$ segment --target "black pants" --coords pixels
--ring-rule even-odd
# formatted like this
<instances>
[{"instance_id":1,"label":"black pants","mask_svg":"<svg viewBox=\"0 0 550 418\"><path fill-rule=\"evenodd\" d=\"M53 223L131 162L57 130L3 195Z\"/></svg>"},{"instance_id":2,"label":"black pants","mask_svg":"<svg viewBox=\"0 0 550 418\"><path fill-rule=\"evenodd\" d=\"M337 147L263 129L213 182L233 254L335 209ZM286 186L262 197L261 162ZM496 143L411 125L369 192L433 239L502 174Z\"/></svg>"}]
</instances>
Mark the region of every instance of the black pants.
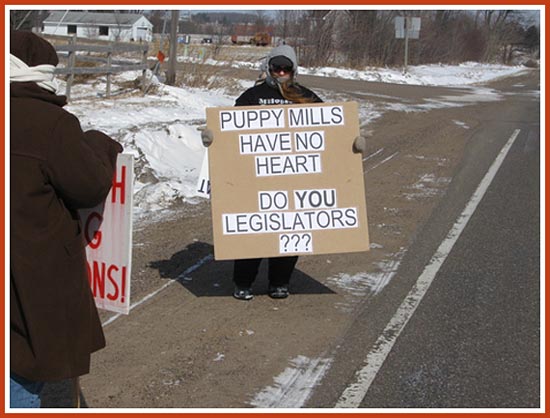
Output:
<instances>
[{"instance_id":1,"label":"black pants","mask_svg":"<svg viewBox=\"0 0 550 418\"><path fill-rule=\"evenodd\" d=\"M298 256L293 256L289 257L282 257L268 258L268 278L270 285L277 286L288 285L293 271L298 259ZM234 265L234 272L233 279L236 286L244 288L250 287L256 278L262 258L257 258L255 259L251 259L235 260Z\"/></svg>"}]
</instances>

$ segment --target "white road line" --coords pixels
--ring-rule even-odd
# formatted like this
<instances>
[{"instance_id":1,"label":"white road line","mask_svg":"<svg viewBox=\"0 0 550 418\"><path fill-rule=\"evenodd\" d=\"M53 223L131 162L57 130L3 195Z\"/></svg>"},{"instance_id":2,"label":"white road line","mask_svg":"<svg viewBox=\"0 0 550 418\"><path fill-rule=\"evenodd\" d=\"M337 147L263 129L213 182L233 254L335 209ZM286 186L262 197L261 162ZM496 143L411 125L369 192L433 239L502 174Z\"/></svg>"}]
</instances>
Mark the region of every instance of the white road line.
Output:
<instances>
[{"instance_id":1,"label":"white road line","mask_svg":"<svg viewBox=\"0 0 550 418\"><path fill-rule=\"evenodd\" d=\"M423 298L434 279L437 273L449 254L494 178L520 131L516 129L500 152L482 180L463 211L419 277L416 283L402 303L368 354L364 362L365 366L355 373L356 381L345 389L335 405L336 408L358 408L400 334L405 327Z\"/></svg>"},{"instance_id":2,"label":"white road line","mask_svg":"<svg viewBox=\"0 0 550 418\"><path fill-rule=\"evenodd\" d=\"M135 308L153 297L166 288L173 284L177 282L200 267L207 262L213 259L212 253L201 259L178 276L178 278L169 281L159 288L146 296L137 302L136 302L130 306L130 312ZM103 328L104 327L111 323L121 316L123 314L117 314L102 323Z\"/></svg>"},{"instance_id":3,"label":"white road line","mask_svg":"<svg viewBox=\"0 0 550 418\"><path fill-rule=\"evenodd\" d=\"M362 161L364 162L377 155L383 151L384 149L385 148L380 148L380 149L364 158L363 159Z\"/></svg>"},{"instance_id":4,"label":"white road line","mask_svg":"<svg viewBox=\"0 0 550 418\"><path fill-rule=\"evenodd\" d=\"M373 166L367 170L365 170L365 174L380 166L393 158L398 154L399 154L399 152L395 152L395 153L386 158L377 164Z\"/></svg>"}]
</instances>

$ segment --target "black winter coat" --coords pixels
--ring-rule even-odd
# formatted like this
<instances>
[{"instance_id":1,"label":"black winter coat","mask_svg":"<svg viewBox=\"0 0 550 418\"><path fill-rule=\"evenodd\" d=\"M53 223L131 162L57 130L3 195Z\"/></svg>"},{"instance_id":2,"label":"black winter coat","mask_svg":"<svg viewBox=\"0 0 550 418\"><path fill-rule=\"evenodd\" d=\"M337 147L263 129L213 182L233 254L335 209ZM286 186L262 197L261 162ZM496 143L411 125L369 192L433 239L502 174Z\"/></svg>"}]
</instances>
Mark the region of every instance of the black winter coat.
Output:
<instances>
[{"instance_id":1,"label":"black winter coat","mask_svg":"<svg viewBox=\"0 0 550 418\"><path fill-rule=\"evenodd\" d=\"M238 106L274 105L287 104L294 104L294 103L284 98L278 89L271 87L265 82L250 88L244 92L241 96L237 98L235 105ZM312 102L322 102L322 100L313 92L305 87L298 84L294 85L301 91L303 96L312 99Z\"/></svg>"}]
</instances>

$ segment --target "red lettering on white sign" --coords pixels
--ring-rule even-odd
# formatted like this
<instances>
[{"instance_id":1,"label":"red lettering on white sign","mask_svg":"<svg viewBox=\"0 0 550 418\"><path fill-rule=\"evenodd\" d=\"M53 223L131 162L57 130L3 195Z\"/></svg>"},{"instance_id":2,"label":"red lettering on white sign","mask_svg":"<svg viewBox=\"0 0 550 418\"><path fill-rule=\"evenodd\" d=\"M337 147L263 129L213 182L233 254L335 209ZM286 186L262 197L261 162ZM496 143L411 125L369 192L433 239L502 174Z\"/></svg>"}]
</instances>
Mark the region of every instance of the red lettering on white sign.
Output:
<instances>
[{"instance_id":1,"label":"red lettering on white sign","mask_svg":"<svg viewBox=\"0 0 550 418\"><path fill-rule=\"evenodd\" d=\"M84 231L85 237L88 244L92 249L96 249L100 246L101 242L102 234L99 228L103 219L102 215L97 212L91 212L87 218L85 222L85 226ZM98 222L91 224L95 220Z\"/></svg>"},{"instance_id":2,"label":"red lettering on white sign","mask_svg":"<svg viewBox=\"0 0 550 418\"><path fill-rule=\"evenodd\" d=\"M126 166L122 164L120 172L121 177L119 181L117 181L118 170L113 179L111 194L111 202L116 204L117 198L116 200L117 190L120 194L120 202L123 206L125 203L125 193L126 171Z\"/></svg>"},{"instance_id":3,"label":"red lettering on white sign","mask_svg":"<svg viewBox=\"0 0 550 418\"><path fill-rule=\"evenodd\" d=\"M104 299L106 298L111 301L118 301L124 304L126 292L126 282L127 266L118 266L114 264L107 266L105 262L93 261L87 263L88 278L94 298Z\"/></svg>"}]
</instances>

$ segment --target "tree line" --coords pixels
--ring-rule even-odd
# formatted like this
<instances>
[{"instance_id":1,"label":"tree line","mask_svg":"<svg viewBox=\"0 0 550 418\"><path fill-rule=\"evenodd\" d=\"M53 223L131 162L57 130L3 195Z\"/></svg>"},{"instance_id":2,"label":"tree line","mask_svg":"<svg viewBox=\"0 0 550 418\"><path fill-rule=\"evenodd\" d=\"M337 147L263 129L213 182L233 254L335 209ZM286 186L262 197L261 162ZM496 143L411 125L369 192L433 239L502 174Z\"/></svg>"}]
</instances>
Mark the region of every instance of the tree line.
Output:
<instances>
[{"instance_id":1,"label":"tree line","mask_svg":"<svg viewBox=\"0 0 550 418\"><path fill-rule=\"evenodd\" d=\"M360 68L366 66L398 66L403 64L405 43L403 39L395 39L395 18L399 16L421 18L420 38L409 40L409 63L414 65L438 63L453 64L469 61L511 64L519 53L534 59L540 58L539 12L530 13L520 10L298 10L265 11L258 10L247 13L194 13L187 22L180 22L178 32L211 34L215 43L223 43L222 38L235 32L236 25L240 23L253 24L258 32L273 28L275 40L295 46L299 49L301 64L307 66L343 65Z\"/></svg>"},{"instance_id":2,"label":"tree line","mask_svg":"<svg viewBox=\"0 0 550 418\"><path fill-rule=\"evenodd\" d=\"M440 63L453 64L469 61L513 64L516 56L520 53L536 60L540 57L539 11L530 12L519 10L301 10L288 10L272 11L258 10L245 13L193 13L188 20L178 22L178 34L198 33L211 34L221 43L223 38L233 33L237 24L244 23L253 24L259 32L269 27L276 42L282 42L295 46L299 52L301 64L307 66L347 66L359 68L367 66L398 66L403 64L405 43L403 39L397 39L395 35L395 18L399 16L421 18L420 39L409 39L408 63L412 65ZM12 27L31 25L48 15L43 11L11 11L10 16ZM154 26L154 32L170 32L170 22L166 20L166 10L157 10L147 14Z\"/></svg>"},{"instance_id":3,"label":"tree line","mask_svg":"<svg viewBox=\"0 0 550 418\"><path fill-rule=\"evenodd\" d=\"M420 11L378 10L315 10L311 11L278 11L275 18L278 35L284 42L297 45L301 50L301 58L306 66L347 64L353 67L376 66L394 66L403 64L404 50L404 40L395 37L395 16L416 17L421 19L420 38L409 40L409 63L418 65L436 63L456 64L464 61L511 63L518 52L529 54L533 58L538 59L540 35L532 16L521 11L503 10L424 10Z\"/></svg>"}]
</instances>

